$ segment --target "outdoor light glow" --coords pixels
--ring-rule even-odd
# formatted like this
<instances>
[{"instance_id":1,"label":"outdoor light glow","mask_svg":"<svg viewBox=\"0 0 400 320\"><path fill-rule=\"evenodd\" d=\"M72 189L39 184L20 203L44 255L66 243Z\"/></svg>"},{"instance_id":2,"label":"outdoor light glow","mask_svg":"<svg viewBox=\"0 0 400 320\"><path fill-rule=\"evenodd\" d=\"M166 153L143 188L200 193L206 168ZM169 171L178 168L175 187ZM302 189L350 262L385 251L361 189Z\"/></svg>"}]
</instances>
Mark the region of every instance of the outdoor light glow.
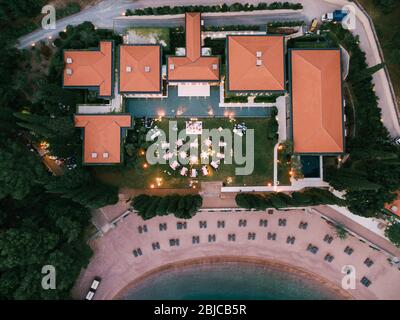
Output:
<instances>
[{"instance_id":1,"label":"outdoor light glow","mask_svg":"<svg viewBox=\"0 0 400 320\"><path fill-rule=\"evenodd\" d=\"M154 184L151 184L150 187L152 189L156 188L155 187Z\"/></svg>"},{"instance_id":2,"label":"outdoor light glow","mask_svg":"<svg viewBox=\"0 0 400 320\"><path fill-rule=\"evenodd\" d=\"M283 149L283 145L280 144L278 147L278 150L282 150Z\"/></svg>"},{"instance_id":3,"label":"outdoor light glow","mask_svg":"<svg viewBox=\"0 0 400 320\"><path fill-rule=\"evenodd\" d=\"M125 12L121 12L121 15L124 16L126 15Z\"/></svg>"},{"instance_id":4,"label":"outdoor light glow","mask_svg":"<svg viewBox=\"0 0 400 320\"><path fill-rule=\"evenodd\" d=\"M148 164L146 163L144 163L143 166L144 169L147 169L148 168Z\"/></svg>"},{"instance_id":5,"label":"outdoor light glow","mask_svg":"<svg viewBox=\"0 0 400 320\"><path fill-rule=\"evenodd\" d=\"M269 187L273 185L269 182L268 185Z\"/></svg>"}]
</instances>

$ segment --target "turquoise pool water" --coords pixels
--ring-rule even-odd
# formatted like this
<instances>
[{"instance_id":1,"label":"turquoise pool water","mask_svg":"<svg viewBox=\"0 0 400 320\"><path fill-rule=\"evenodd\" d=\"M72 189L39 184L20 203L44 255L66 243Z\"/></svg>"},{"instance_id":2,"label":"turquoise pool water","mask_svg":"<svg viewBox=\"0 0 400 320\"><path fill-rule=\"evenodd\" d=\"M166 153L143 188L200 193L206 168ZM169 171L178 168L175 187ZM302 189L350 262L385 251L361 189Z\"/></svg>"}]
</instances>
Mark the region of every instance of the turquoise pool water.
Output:
<instances>
[{"instance_id":1,"label":"turquoise pool water","mask_svg":"<svg viewBox=\"0 0 400 320\"><path fill-rule=\"evenodd\" d=\"M320 176L320 157L318 156L301 156L300 159L301 159L302 171L305 178L319 178Z\"/></svg>"},{"instance_id":2,"label":"turquoise pool water","mask_svg":"<svg viewBox=\"0 0 400 320\"><path fill-rule=\"evenodd\" d=\"M218 263L216 264L197 265L189 267L174 269L150 276L127 293L123 298L129 300L141 299L170 300L189 300L204 299L221 300L225 299L262 300L314 300L341 299L334 291L322 286L317 282L286 271L278 270L274 268L244 263Z\"/></svg>"},{"instance_id":3,"label":"turquoise pool water","mask_svg":"<svg viewBox=\"0 0 400 320\"><path fill-rule=\"evenodd\" d=\"M177 86L170 86L168 89L168 98L130 98L126 99L126 112L130 113L135 117L156 117L162 114L168 117L182 116L183 117L208 117L210 116L209 112L212 111L212 116L219 117L223 117L233 113L234 116L239 117L265 117L270 115L271 108L257 107L245 107L221 108L218 106L219 102L219 87L213 85L210 89L210 97L178 97Z\"/></svg>"}]
</instances>

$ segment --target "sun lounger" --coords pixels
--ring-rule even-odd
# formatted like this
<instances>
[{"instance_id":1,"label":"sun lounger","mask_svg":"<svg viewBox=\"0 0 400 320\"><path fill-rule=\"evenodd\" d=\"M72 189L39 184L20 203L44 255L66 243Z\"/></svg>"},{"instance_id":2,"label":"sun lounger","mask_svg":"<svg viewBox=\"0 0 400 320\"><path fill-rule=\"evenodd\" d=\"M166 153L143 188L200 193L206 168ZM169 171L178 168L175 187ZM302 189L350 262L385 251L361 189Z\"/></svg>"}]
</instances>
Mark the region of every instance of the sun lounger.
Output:
<instances>
[{"instance_id":1,"label":"sun lounger","mask_svg":"<svg viewBox=\"0 0 400 320\"><path fill-rule=\"evenodd\" d=\"M349 255L351 255L354 251L354 249L350 248L352 247L346 246L346 249L345 247L344 252L348 254Z\"/></svg>"},{"instance_id":2,"label":"sun lounger","mask_svg":"<svg viewBox=\"0 0 400 320\"><path fill-rule=\"evenodd\" d=\"M268 232L267 237L268 240L276 240L276 233L274 233Z\"/></svg>"},{"instance_id":3,"label":"sun lounger","mask_svg":"<svg viewBox=\"0 0 400 320\"><path fill-rule=\"evenodd\" d=\"M166 231L167 229L167 224L165 223L160 223L159 226L159 230L162 231Z\"/></svg>"},{"instance_id":4,"label":"sun lounger","mask_svg":"<svg viewBox=\"0 0 400 320\"><path fill-rule=\"evenodd\" d=\"M159 242L154 242L156 243L152 243L152 248L155 252L155 250L159 250L160 249L160 245Z\"/></svg>"},{"instance_id":5,"label":"sun lounger","mask_svg":"<svg viewBox=\"0 0 400 320\"><path fill-rule=\"evenodd\" d=\"M198 236L192 236L192 244L199 244L200 242L200 237Z\"/></svg>"},{"instance_id":6,"label":"sun lounger","mask_svg":"<svg viewBox=\"0 0 400 320\"><path fill-rule=\"evenodd\" d=\"M295 242L295 237L293 236L288 236L286 242L286 243L290 244L294 244Z\"/></svg>"},{"instance_id":7,"label":"sun lounger","mask_svg":"<svg viewBox=\"0 0 400 320\"><path fill-rule=\"evenodd\" d=\"M361 280L360 282L366 287L368 287L372 284L370 280L364 276Z\"/></svg>"},{"instance_id":8,"label":"sun lounger","mask_svg":"<svg viewBox=\"0 0 400 320\"><path fill-rule=\"evenodd\" d=\"M247 223L247 220L243 219L240 219L238 225L240 227L246 227Z\"/></svg>"},{"instance_id":9,"label":"sun lounger","mask_svg":"<svg viewBox=\"0 0 400 320\"><path fill-rule=\"evenodd\" d=\"M212 234L208 235L208 242L215 242L216 240L216 235L214 234L210 235Z\"/></svg>"},{"instance_id":10,"label":"sun lounger","mask_svg":"<svg viewBox=\"0 0 400 320\"><path fill-rule=\"evenodd\" d=\"M256 233L252 232L249 232L248 235L248 240L255 240L256 238Z\"/></svg>"},{"instance_id":11,"label":"sun lounger","mask_svg":"<svg viewBox=\"0 0 400 320\"><path fill-rule=\"evenodd\" d=\"M364 263L367 267L371 267L374 263L371 259L367 258L366 258L364 262Z\"/></svg>"},{"instance_id":12,"label":"sun lounger","mask_svg":"<svg viewBox=\"0 0 400 320\"><path fill-rule=\"evenodd\" d=\"M328 254L325 255L324 260L330 263L331 262L333 261L334 257L335 256L333 256L328 253Z\"/></svg>"},{"instance_id":13,"label":"sun lounger","mask_svg":"<svg viewBox=\"0 0 400 320\"><path fill-rule=\"evenodd\" d=\"M236 235L234 234L228 234L228 241L236 241Z\"/></svg>"},{"instance_id":14,"label":"sun lounger","mask_svg":"<svg viewBox=\"0 0 400 320\"><path fill-rule=\"evenodd\" d=\"M207 228L207 221L199 221L199 226L200 230L202 228Z\"/></svg>"},{"instance_id":15,"label":"sun lounger","mask_svg":"<svg viewBox=\"0 0 400 320\"><path fill-rule=\"evenodd\" d=\"M260 227L267 227L268 223L269 222L265 219L260 219L259 224Z\"/></svg>"},{"instance_id":16,"label":"sun lounger","mask_svg":"<svg viewBox=\"0 0 400 320\"><path fill-rule=\"evenodd\" d=\"M225 228L225 221L221 220L217 221L217 228Z\"/></svg>"},{"instance_id":17,"label":"sun lounger","mask_svg":"<svg viewBox=\"0 0 400 320\"><path fill-rule=\"evenodd\" d=\"M303 229L306 230L308 226L308 223L306 222L301 221L299 225L299 229Z\"/></svg>"},{"instance_id":18,"label":"sun lounger","mask_svg":"<svg viewBox=\"0 0 400 320\"><path fill-rule=\"evenodd\" d=\"M286 219L279 219L278 221L278 225L281 226L286 226Z\"/></svg>"}]
</instances>

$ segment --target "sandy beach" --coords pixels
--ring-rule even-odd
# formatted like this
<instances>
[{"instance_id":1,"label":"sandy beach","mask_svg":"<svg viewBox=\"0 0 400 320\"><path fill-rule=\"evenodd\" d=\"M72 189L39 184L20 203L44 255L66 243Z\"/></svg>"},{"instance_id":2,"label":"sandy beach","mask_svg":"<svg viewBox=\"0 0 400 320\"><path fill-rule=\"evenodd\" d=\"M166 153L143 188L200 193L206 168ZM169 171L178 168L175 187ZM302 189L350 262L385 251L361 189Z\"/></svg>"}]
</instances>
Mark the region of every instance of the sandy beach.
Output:
<instances>
[{"instance_id":1,"label":"sandy beach","mask_svg":"<svg viewBox=\"0 0 400 320\"><path fill-rule=\"evenodd\" d=\"M400 283L400 271L389 263L384 252L375 250L352 235L344 240L336 238L334 228L314 212L300 210L278 211L274 210L272 215L265 212L222 212L218 210L214 212L201 212L190 220L179 220L172 216L157 217L145 222L134 213L119 221L116 227L101 237L90 241L94 254L86 270L83 270L73 290L73 296L78 299L83 299L94 276L100 276L102 281L94 299L118 299L130 288L147 277L156 273L193 264L227 261L260 264L266 264L308 277L333 290L344 299L400 299L400 288L394 284ZM354 266L356 271L356 289L343 290L340 285L344 275L341 271L344 265ZM367 288L359 282L365 275L373 283ZM315 255L306 250L310 243L319 249ZM177 229L177 222L186 222L186 229ZM323 259L327 253L335 257L330 263ZM375 263L369 268L364 263L367 257ZM295 237L295 244L287 244L287 236ZM268 240L267 233L276 233L276 240ZM306 230L299 228L299 222L307 222L308 226ZM327 234L334 238L330 244L323 240ZM171 246L170 239L179 239L179 245ZM350 256L343 250L348 246L354 250ZM142 256L135 257L132 252L140 248ZM192 236L199 237L200 243L192 244ZM159 223L167 225L167 230L159 231ZM139 226L147 226L147 232L139 233ZM286 226L280 226L278 219L286 219ZM225 228L218 228L218 221L225 221ZM160 249L153 251L152 244L159 243ZM260 226L260 219L268 221L266 226ZM249 233L255 233L255 240L249 240ZM207 240L214 235L215 243ZM235 241L232 240L231 234L235 234Z\"/></svg>"}]
</instances>

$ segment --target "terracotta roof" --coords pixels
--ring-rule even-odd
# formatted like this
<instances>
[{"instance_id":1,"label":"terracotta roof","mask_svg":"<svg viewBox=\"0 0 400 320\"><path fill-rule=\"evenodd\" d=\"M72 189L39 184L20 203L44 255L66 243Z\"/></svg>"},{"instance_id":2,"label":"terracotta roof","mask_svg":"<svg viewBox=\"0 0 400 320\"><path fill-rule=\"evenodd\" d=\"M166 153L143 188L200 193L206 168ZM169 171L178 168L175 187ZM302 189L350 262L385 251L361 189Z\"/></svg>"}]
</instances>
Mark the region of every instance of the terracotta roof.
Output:
<instances>
[{"instance_id":1,"label":"terracotta roof","mask_svg":"<svg viewBox=\"0 0 400 320\"><path fill-rule=\"evenodd\" d=\"M160 63L161 55L161 50L159 45L121 45L119 51L120 66L119 71L120 83L119 81L120 92L161 92L161 67Z\"/></svg>"},{"instance_id":2,"label":"terracotta roof","mask_svg":"<svg viewBox=\"0 0 400 320\"><path fill-rule=\"evenodd\" d=\"M121 128L131 127L131 115L125 115L75 115L75 127L84 128L84 163L90 164L119 163L121 162Z\"/></svg>"},{"instance_id":3,"label":"terracotta roof","mask_svg":"<svg viewBox=\"0 0 400 320\"><path fill-rule=\"evenodd\" d=\"M297 153L340 153L344 151L343 130L342 89L340 50L291 50L291 91L292 107L294 151Z\"/></svg>"},{"instance_id":4,"label":"terracotta roof","mask_svg":"<svg viewBox=\"0 0 400 320\"><path fill-rule=\"evenodd\" d=\"M229 90L236 91L283 91L285 88L284 71L284 36L242 35L238 36L228 36L228 78Z\"/></svg>"},{"instance_id":5,"label":"terracotta roof","mask_svg":"<svg viewBox=\"0 0 400 320\"><path fill-rule=\"evenodd\" d=\"M390 204L385 204L385 208L391 212L392 213L400 217L400 191L396 191L397 199Z\"/></svg>"},{"instance_id":6,"label":"terracotta roof","mask_svg":"<svg viewBox=\"0 0 400 320\"><path fill-rule=\"evenodd\" d=\"M99 87L99 95L107 97L112 96L112 89L113 83L112 70L113 42L109 41L102 41L100 44L100 49L95 51L69 50L64 51L64 61L65 65L63 77L64 86L79 87ZM69 59L72 59L71 63L67 63Z\"/></svg>"},{"instance_id":7,"label":"terracotta roof","mask_svg":"<svg viewBox=\"0 0 400 320\"><path fill-rule=\"evenodd\" d=\"M185 16L186 48L186 56L174 56L168 57L168 80L173 81L219 81L219 58L211 56L201 56L201 13L186 13Z\"/></svg>"}]
</instances>

